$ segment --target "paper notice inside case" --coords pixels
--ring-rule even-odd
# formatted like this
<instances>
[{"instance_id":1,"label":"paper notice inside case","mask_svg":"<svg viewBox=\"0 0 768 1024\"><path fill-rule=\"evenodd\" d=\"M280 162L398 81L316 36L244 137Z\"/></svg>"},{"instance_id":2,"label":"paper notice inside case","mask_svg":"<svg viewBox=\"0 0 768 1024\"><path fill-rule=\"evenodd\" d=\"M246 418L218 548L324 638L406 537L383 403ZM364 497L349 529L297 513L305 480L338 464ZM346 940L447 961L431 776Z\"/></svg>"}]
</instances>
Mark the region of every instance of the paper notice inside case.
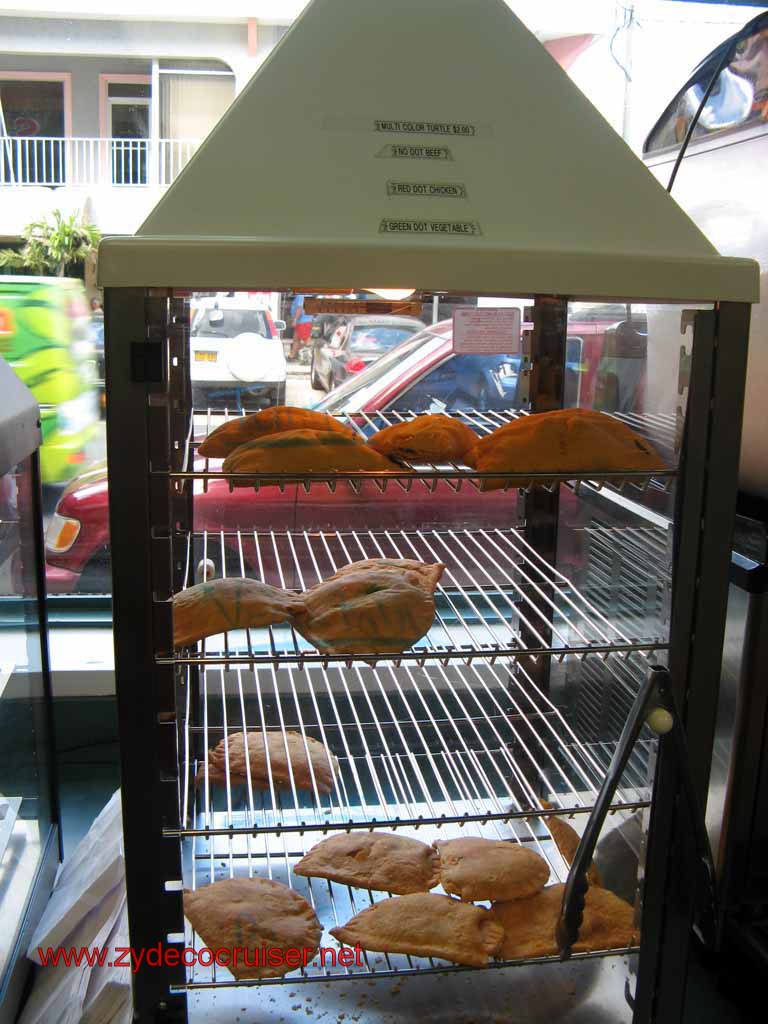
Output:
<instances>
[{"instance_id":1,"label":"paper notice inside case","mask_svg":"<svg viewBox=\"0 0 768 1024\"><path fill-rule=\"evenodd\" d=\"M521 346L521 311L516 307L490 308L461 307L455 310L453 316L453 351L459 353L492 354L496 353L513 354L520 352Z\"/></svg>"}]
</instances>

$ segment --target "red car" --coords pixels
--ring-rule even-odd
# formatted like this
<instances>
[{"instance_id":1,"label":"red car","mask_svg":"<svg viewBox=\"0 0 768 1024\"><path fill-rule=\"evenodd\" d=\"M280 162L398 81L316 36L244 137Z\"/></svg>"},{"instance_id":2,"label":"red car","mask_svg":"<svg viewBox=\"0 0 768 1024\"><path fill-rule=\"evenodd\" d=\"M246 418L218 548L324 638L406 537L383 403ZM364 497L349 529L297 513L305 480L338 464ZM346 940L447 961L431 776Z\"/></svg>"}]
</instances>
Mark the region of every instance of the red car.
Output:
<instances>
[{"instance_id":1,"label":"red car","mask_svg":"<svg viewBox=\"0 0 768 1024\"><path fill-rule=\"evenodd\" d=\"M372 482L364 482L358 494L344 484L332 491L316 484L309 494L299 485L261 487L256 494L250 487L230 491L226 480L195 481L195 531L217 531L207 543L223 545L232 571L240 572L240 546L231 531L284 531L365 529L370 506L374 501L377 529L400 529L445 526L511 527L519 522L515 492L479 493L466 482L458 492L447 482L439 482L433 494L417 480L407 493L392 481L383 492ZM377 410L407 413L478 410L469 418L479 433L488 432L501 423L497 412L517 406L520 354L454 354L450 320L416 333L326 396L315 408L332 413L371 413ZM110 591L107 473L103 462L75 479L61 497L46 534L47 584L50 593L74 592L94 593ZM241 552L247 568L259 574L258 554L247 536ZM271 579L267 566L261 566L267 581L290 586L294 582ZM195 551L195 558L205 557L205 551ZM583 372L581 367L571 367L573 373ZM570 324L571 336L579 325Z\"/></svg>"}]
</instances>

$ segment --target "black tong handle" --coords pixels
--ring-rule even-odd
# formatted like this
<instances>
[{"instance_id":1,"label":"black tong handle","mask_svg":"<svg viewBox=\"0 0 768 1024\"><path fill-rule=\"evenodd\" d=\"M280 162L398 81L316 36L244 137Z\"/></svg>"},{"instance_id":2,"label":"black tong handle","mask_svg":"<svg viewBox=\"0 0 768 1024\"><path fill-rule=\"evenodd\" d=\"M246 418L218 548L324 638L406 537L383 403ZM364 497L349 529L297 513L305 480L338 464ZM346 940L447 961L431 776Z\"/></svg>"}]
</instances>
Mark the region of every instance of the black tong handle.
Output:
<instances>
[{"instance_id":1,"label":"black tong handle","mask_svg":"<svg viewBox=\"0 0 768 1024\"><path fill-rule=\"evenodd\" d=\"M692 825L702 879L707 895L698 926L700 938L710 946L715 942L717 914L713 862L703 815L700 810L690 773L685 734L675 701L668 669L652 665L635 699L569 871L556 930L556 934L561 960L568 959L577 940L582 921L588 884L587 875L598 838L617 787L642 726L650 716L649 724L661 736L661 742L672 742Z\"/></svg>"}]
</instances>

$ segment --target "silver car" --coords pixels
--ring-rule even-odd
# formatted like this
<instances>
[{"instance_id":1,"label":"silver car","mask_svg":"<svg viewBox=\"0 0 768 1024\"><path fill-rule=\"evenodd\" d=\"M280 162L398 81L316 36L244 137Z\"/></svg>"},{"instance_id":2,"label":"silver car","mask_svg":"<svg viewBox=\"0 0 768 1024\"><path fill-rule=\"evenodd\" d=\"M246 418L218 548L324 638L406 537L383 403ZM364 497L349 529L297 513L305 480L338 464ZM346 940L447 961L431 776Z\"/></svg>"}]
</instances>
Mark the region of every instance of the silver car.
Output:
<instances>
[{"instance_id":1,"label":"silver car","mask_svg":"<svg viewBox=\"0 0 768 1024\"><path fill-rule=\"evenodd\" d=\"M761 264L761 301L752 310L740 468L740 490L750 496L768 500L768 448L765 425L765 403L768 390L768 208L765 185L765 169L768 158L768 14L762 14L720 45L699 65L670 102L647 138L642 151L646 165L662 184L667 186L685 139L715 75L713 86L695 124L672 187L671 194L723 255L753 258ZM681 340L678 322L668 312L669 324L649 320L649 336L661 339L654 349L649 348L649 392L658 398L667 391L670 411L677 402L678 358ZM664 315L659 309L654 315L657 321Z\"/></svg>"}]
</instances>

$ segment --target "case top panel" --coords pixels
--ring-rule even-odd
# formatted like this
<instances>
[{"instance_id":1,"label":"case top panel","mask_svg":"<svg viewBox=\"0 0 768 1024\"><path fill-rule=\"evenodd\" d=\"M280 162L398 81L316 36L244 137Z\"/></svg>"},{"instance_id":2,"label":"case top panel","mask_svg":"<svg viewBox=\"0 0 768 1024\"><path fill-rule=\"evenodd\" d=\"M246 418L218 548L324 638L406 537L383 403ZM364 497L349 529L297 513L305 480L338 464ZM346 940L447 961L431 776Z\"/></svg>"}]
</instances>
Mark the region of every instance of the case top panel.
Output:
<instances>
[{"instance_id":1,"label":"case top panel","mask_svg":"<svg viewBox=\"0 0 768 1024\"><path fill-rule=\"evenodd\" d=\"M759 268L752 261L722 257L502 0L313 0L235 101L133 237L104 239L100 255L100 284L110 286L337 289L341 287L416 288L486 294L559 294L582 298L757 301Z\"/></svg>"}]
</instances>

